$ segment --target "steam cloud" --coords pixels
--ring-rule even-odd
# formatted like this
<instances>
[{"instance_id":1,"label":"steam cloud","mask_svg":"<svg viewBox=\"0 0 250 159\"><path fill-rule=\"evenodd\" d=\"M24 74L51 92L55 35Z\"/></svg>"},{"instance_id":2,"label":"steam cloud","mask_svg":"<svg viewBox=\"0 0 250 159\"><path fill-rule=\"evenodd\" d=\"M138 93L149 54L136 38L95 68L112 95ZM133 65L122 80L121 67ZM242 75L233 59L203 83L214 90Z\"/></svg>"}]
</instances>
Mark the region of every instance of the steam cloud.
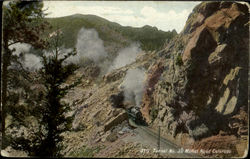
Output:
<instances>
[{"instance_id":1,"label":"steam cloud","mask_svg":"<svg viewBox=\"0 0 250 159\"><path fill-rule=\"evenodd\" d=\"M97 65L102 65L99 61L102 61L103 65L107 65L108 62L103 61L107 56L107 52L106 52L104 47L103 42L99 37L98 32L94 29L88 29L82 28L79 32L78 34L76 47L77 51L77 55L73 56L70 56L64 63L64 64L69 63L71 62L76 64L80 64L84 57L94 61ZM42 67L42 65L39 57L29 53L30 49L31 49L31 45L23 43L18 43L16 44L11 46L10 49L16 48L14 49L16 50L12 53L15 55L20 56L21 53L24 53L24 62L23 60L24 67L26 67L33 71ZM60 52L65 53L71 52L74 49L68 48L70 49L66 49L62 47ZM44 51L45 56L51 56L51 53Z\"/></svg>"},{"instance_id":2,"label":"steam cloud","mask_svg":"<svg viewBox=\"0 0 250 159\"><path fill-rule=\"evenodd\" d=\"M118 53L118 55L113 62L113 63L109 68L108 72L113 71L111 70L117 69L133 62L134 62L138 54L139 53L143 50L140 49L140 45L138 43L134 43L129 46L125 48L120 50Z\"/></svg>"},{"instance_id":3,"label":"steam cloud","mask_svg":"<svg viewBox=\"0 0 250 159\"><path fill-rule=\"evenodd\" d=\"M103 40L99 38L98 32L94 29L87 29L83 27L78 33L76 47L77 51L77 55L69 57L64 63L71 63L80 64L87 59L93 60L92 61L101 68L101 74L104 74L118 68L122 67L135 61L138 54L142 51L138 43L134 43L129 46L118 51L117 56L114 61L110 61L106 58L108 55L103 44ZM11 46L10 49L16 48L13 54L18 56L22 53L24 53L23 60L24 67L28 68L33 71L41 68L42 66L40 61L40 57L30 53L31 45L23 43L18 43ZM72 51L72 48L66 49L62 46L61 52L67 53ZM51 53L45 51L44 53L47 57L51 55Z\"/></svg>"},{"instance_id":4,"label":"steam cloud","mask_svg":"<svg viewBox=\"0 0 250 159\"><path fill-rule=\"evenodd\" d=\"M101 60L107 57L107 52L106 52L104 47L103 42L99 37L99 36L96 30L92 29L88 29L82 28L79 32L78 34L76 47L77 51L77 55L73 57L72 57L68 60L74 63L80 63L81 59L85 57L90 59L97 63Z\"/></svg>"},{"instance_id":5,"label":"steam cloud","mask_svg":"<svg viewBox=\"0 0 250 159\"><path fill-rule=\"evenodd\" d=\"M29 70L34 71L40 69L42 66L41 62L39 57L35 55L30 53L31 45L24 43L17 43L12 45L8 48L10 49L12 49L10 50L15 49L15 52L14 50L13 55L21 56L19 55L24 54L22 58L23 58L23 62L22 60L23 66L24 68L28 68Z\"/></svg>"},{"instance_id":6,"label":"steam cloud","mask_svg":"<svg viewBox=\"0 0 250 159\"><path fill-rule=\"evenodd\" d=\"M33 54L25 54L24 59L24 67L25 67L31 70L32 71L38 70L43 67L42 66L42 65L39 57Z\"/></svg>"},{"instance_id":7,"label":"steam cloud","mask_svg":"<svg viewBox=\"0 0 250 159\"><path fill-rule=\"evenodd\" d=\"M13 55L17 55L18 56L22 53L28 53L30 51L31 47L31 45L24 43L17 43L12 45L8 48L12 50L12 49L16 49L15 50L13 53Z\"/></svg>"},{"instance_id":8,"label":"steam cloud","mask_svg":"<svg viewBox=\"0 0 250 159\"><path fill-rule=\"evenodd\" d=\"M118 55L113 62L106 58L108 55L105 49L103 42L103 40L99 38L98 32L94 29L87 29L83 27L78 33L76 48L77 50L77 55L69 58L68 57L67 62L72 62L77 64L81 64L81 62L83 62L87 59L88 59L92 60L95 64L101 68L101 73L102 75L115 69L117 69L133 62L134 62L137 56L142 50L141 51L140 46L138 43L134 43L127 47L118 51Z\"/></svg>"},{"instance_id":9,"label":"steam cloud","mask_svg":"<svg viewBox=\"0 0 250 159\"><path fill-rule=\"evenodd\" d=\"M122 84L122 86L124 89L125 101L128 101L133 103L136 104L137 107L141 107L140 106L142 99L143 91L144 93L145 84L144 79L145 81L145 70L140 69L136 68L134 69L132 69L128 70L124 80Z\"/></svg>"}]
</instances>

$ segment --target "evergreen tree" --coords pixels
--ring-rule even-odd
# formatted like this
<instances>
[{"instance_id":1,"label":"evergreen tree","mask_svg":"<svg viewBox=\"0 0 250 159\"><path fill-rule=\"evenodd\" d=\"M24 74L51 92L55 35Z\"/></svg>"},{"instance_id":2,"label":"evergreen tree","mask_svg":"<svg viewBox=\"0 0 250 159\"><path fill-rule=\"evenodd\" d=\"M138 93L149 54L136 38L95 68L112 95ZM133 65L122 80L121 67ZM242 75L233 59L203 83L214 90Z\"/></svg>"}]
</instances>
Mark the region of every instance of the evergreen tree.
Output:
<instances>
[{"instance_id":1,"label":"evergreen tree","mask_svg":"<svg viewBox=\"0 0 250 159\"><path fill-rule=\"evenodd\" d=\"M37 155L41 156L58 157L60 156L60 148L58 144L63 138L59 135L63 132L70 129L72 121L72 117L66 117L67 112L71 110L69 105L65 104L60 101L67 93L70 89L77 85L80 81L80 78L72 84L66 86L62 86L65 81L66 81L67 77L71 75L79 67L71 63L67 64L66 60L70 57L76 55L76 49L70 52L65 52L62 48L62 35L59 29L54 34L50 39L48 49L49 49L49 53L43 55L42 58L43 65L42 72L42 76L44 80L44 84L46 88L47 93L45 98L47 99L45 109L43 113L43 125L44 123L47 131L47 135L46 138L43 142Z\"/></svg>"},{"instance_id":2,"label":"evergreen tree","mask_svg":"<svg viewBox=\"0 0 250 159\"><path fill-rule=\"evenodd\" d=\"M5 122L7 102L9 94L8 93L8 81L10 81L9 74L9 67L12 61L16 61L13 55L14 49L12 51L9 46L19 43L28 43L38 48L42 48L47 45L43 39L42 41L42 34L47 25L47 24L44 20L45 15L42 10L43 6L43 2L33 1L10 1L7 5L3 5L3 44L2 42L3 51L1 61L2 70L1 71L1 84L2 82L1 89L1 101L2 105L1 110L1 118L2 140L2 149L4 149L6 145L5 142Z\"/></svg>"}]
</instances>

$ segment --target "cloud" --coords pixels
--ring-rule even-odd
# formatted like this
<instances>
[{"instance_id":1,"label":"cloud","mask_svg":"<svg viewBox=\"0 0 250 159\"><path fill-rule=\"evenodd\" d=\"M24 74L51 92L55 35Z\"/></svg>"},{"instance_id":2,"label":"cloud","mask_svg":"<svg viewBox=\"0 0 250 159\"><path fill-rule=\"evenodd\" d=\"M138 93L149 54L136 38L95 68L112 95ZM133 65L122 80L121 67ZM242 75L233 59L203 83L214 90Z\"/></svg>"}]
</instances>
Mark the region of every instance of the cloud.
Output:
<instances>
[{"instance_id":1,"label":"cloud","mask_svg":"<svg viewBox=\"0 0 250 159\"><path fill-rule=\"evenodd\" d=\"M144 7L138 16L130 15L114 15L107 17L106 18L112 21L114 21L124 26L128 26L141 27L147 25L155 26L159 29L162 30L167 31L175 29L178 33L182 30L184 26L188 16L191 11L187 10L184 10L180 12L177 12L173 10L171 10L167 12L160 12L151 7Z\"/></svg>"},{"instance_id":2,"label":"cloud","mask_svg":"<svg viewBox=\"0 0 250 159\"><path fill-rule=\"evenodd\" d=\"M151 7L147 6L143 7L145 8L142 8L140 13L142 14L145 23L146 23L149 25L155 26L161 29L168 28L168 30L172 30L173 29L177 30L177 32L180 32L184 26L188 16L191 11L192 10L189 10L185 9L180 12L177 12L173 10L170 10L166 12L161 12Z\"/></svg>"},{"instance_id":3,"label":"cloud","mask_svg":"<svg viewBox=\"0 0 250 159\"><path fill-rule=\"evenodd\" d=\"M52 2L46 1L48 2L44 2L44 8L48 8L47 13L49 13L51 14L47 16L50 17L60 17L75 14L92 14L100 16L106 15L125 14L123 15L133 14L133 11L128 9L122 10L120 10L122 9L117 7L101 6L88 6L76 5L80 2L64 2L60 1L60 3L55 2L51 1Z\"/></svg>"},{"instance_id":4,"label":"cloud","mask_svg":"<svg viewBox=\"0 0 250 159\"><path fill-rule=\"evenodd\" d=\"M154 16L158 13L157 12L155 9L151 7L146 6L141 9L141 13L143 16L148 17Z\"/></svg>"}]
</instances>

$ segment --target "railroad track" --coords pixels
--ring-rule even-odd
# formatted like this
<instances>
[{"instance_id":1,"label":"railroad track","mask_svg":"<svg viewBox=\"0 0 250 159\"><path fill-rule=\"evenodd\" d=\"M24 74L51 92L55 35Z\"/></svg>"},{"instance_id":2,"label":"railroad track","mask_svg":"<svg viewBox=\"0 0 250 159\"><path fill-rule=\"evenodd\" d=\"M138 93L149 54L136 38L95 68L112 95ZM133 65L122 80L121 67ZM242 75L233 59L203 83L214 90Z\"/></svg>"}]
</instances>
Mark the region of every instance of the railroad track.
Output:
<instances>
[{"instance_id":1,"label":"railroad track","mask_svg":"<svg viewBox=\"0 0 250 159\"><path fill-rule=\"evenodd\" d=\"M185 149L173 143L162 137L160 137L160 150L172 150L172 153L167 153L168 156L172 158L202 158L202 156L201 156L196 153L179 153L177 152L181 150L179 149L183 149L183 150ZM129 119L129 123L132 127L136 128L135 130L139 135L146 136L156 143L158 140L158 134L157 134L148 128L144 126L137 125L133 120Z\"/></svg>"}]
</instances>

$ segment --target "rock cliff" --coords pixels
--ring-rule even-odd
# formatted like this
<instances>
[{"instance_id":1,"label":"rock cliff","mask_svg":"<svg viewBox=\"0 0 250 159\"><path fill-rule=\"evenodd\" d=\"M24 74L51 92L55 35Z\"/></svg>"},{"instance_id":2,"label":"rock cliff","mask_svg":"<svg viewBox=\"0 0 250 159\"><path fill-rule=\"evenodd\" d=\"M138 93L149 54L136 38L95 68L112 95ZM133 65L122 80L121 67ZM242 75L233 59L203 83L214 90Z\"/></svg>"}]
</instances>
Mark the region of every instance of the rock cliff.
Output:
<instances>
[{"instance_id":1,"label":"rock cliff","mask_svg":"<svg viewBox=\"0 0 250 159\"><path fill-rule=\"evenodd\" d=\"M249 43L249 12L247 6L239 3L227 2L203 2L194 8L188 19L182 32L173 40L167 45L160 58L162 65L156 63L152 70L152 74L148 74L147 78L149 82L145 92L141 109L144 116L151 125L156 128L160 124L162 128L162 133L170 136L175 140L180 140L180 144L188 136L192 143L203 138L219 134L220 131L224 131L229 135L235 134L236 136L247 135L247 129L242 133L238 131L244 127L241 123L247 124L248 120L243 120L238 118L237 122L232 118L243 110L247 115L248 109L248 77ZM238 126L232 127L232 122Z\"/></svg>"}]
</instances>

